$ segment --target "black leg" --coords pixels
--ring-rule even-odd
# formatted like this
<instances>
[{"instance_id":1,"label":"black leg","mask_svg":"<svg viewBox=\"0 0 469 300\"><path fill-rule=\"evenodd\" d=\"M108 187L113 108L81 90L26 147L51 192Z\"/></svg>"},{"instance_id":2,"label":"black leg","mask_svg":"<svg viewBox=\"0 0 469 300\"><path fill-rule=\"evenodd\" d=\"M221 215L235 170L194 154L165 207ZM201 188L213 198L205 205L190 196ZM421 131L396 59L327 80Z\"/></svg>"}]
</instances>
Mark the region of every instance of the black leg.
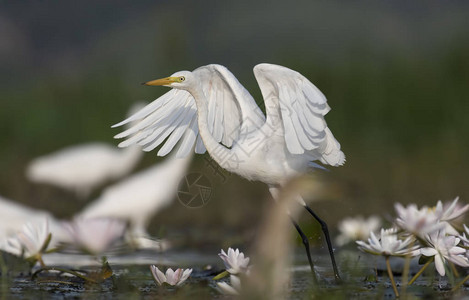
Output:
<instances>
[{"instance_id":1,"label":"black leg","mask_svg":"<svg viewBox=\"0 0 469 300\"><path fill-rule=\"evenodd\" d=\"M337 267L335 259L332 245L329 233L327 224L317 215L315 214L311 208L306 205L304 205L305 209L320 223L321 227L322 230L325 236L330 256L334 272L335 277L337 281L341 280Z\"/></svg>"},{"instance_id":2,"label":"black leg","mask_svg":"<svg viewBox=\"0 0 469 300\"><path fill-rule=\"evenodd\" d=\"M302 242L305 247L307 256L311 269L314 281L317 282L316 275L314 268L314 265L312 261L310 250L309 242L307 237L303 232L297 223L292 219L291 220L294 226L300 235L302 239Z\"/></svg>"}]
</instances>

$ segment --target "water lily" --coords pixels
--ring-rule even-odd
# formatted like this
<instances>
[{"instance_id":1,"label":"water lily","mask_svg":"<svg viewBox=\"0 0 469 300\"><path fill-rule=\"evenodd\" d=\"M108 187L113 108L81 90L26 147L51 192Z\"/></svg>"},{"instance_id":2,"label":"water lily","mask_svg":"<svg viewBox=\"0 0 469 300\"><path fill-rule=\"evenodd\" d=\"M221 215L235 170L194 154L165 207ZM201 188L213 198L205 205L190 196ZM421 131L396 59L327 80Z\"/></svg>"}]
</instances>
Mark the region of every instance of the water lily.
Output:
<instances>
[{"instance_id":1,"label":"water lily","mask_svg":"<svg viewBox=\"0 0 469 300\"><path fill-rule=\"evenodd\" d=\"M360 250L377 255L381 255L385 257L388 274L396 297L399 297L399 293L393 276L390 264L390 256L406 256L410 255L412 256L417 255L418 245L413 246L415 239L413 236L409 236L404 240L398 239L397 230L393 228L390 229L381 229L380 237L378 238L372 231L367 243L361 241L357 241Z\"/></svg>"},{"instance_id":2,"label":"water lily","mask_svg":"<svg viewBox=\"0 0 469 300\"><path fill-rule=\"evenodd\" d=\"M219 282L217 283L218 289L222 294L229 295L239 295L241 287L240 278L234 275L230 275L230 281L231 285L226 282Z\"/></svg>"},{"instance_id":3,"label":"water lily","mask_svg":"<svg viewBox=\"0 0 469 300\"><path fill-rule=\"evenodd\" d=\"M241 273L245 273L248 270L249 258L244 256L244 253L239 251L239 249L234 250L230 247L227 252L226 254L222 248L221 253L218 254L219 256L223 261L225 265L227 273L228 272L234 275Z\"/></svg>"},{"instance_id":4,"label":"water lily","mask_svg":"<svg viewBox=\"0 0 469 300\"><path fill-rule=\"evenodd\" d=\"M115 219L105 218L80 218L72 220L73 221L64 225L69 233L73 243L77 246L84 249L86 251L96 255L102 253L107 250L112 243L119 238L122 237L126 226L123 222Z\"/></svg>"},{"instance_id":5,"label":"water lily","mask_svg":"<svg viewBox=\"0 0 469 300\"><path fill-rule=\"evenodd\" d=\"M412 246L414 239L412 236L408 237L404 240L399 239L397 235L397 231L394 229L381 229L381 232L379 238L371 231L370 236L367 243L363 241L357 241L360 250L376 255L391 256L396 256L417 255L418 245Z\"/></svg>"},{"instance_id":6,"label":"water lily","mask_svg":"<svg viewBox=\"0 0 469 300\"><path fill-rule=\"evenodd\" d=\"M452 235L458 235L458 232L453 226L454 221L459 218L465 213L469 210L469 204L462 206L458 204L459 197L457 197L452 201L454 202L442 204L442 202L438 201L434 211L434 215L442 222L446 223L446 233Z\"/></svg>"},{"instance_id":7,"label":"water lily","mask_svg":"<svg viewBox=\"0 0 469 300\"><path fill-rule=\"evenodd\" d=\"M370 233L378 230L381 223L380 219L376 216L370 216L367 220L361 216L357 217L351 217L343 219L338 225L340 233L336 240L337 245L341 246L353 241L359 240L363 240L369 237Z\"/></svg>"},{"instance_id":8,"label":"water lily","mask_svg":"<svg viewBox=\"0 0 469 300\"><path fill-rule=\"evenodd\" d=\"M460 242L460 238L450 235L446 235L445 228L438 231L428 235L425 238L429 246L419 250L421 254L427 257L433 257L434 259L436 269L441 276L445 276L445 264L447 260L457 265L464 267L469 267L469 260L465 255L467 249L457 246Z\"/></svg>"},{"instance_id":9,"label":"water lily","mask_svg":"<svg viewBox=\"0 0 469 300\"><path fill-rule=\"evenodd\" d=\"M3 250L12 254L25 257L25 258L34 262L39 261L43 266L42 255L46 250L51 239L51 235L49 228L48 220L46 219L40 223L26 223L21 230L15 236L8 238L2 247Z\"/></svg>"},{"instance_id":10,"label":"water lily","mask_svg":"<svg viewBox=\"0 0 469 300\"><path fill-rule=\"evenodd\" d=\"M460 236L459 237L463 243L465 249L466 249L465 255L469 260L469 240L467 236L469 236L469 228L464 224L463 223L464 230L465 232ZM469 280L469 275L466 276L466 277L457 284L454 286L452 291L455 291L462 286L465 282Z\"/></svg>"},{"instance_id":11,"label":"water lily","mask_svg":"<svg viewBox=\"0 0 469 300\"><path fill-rule=\"evenodd\" d=\"M466 249L469 249L469 237L468 239L469 233L469 229L464 223L463 225L464 230L463 234L458 236L463 243ZM469 252L466 252L466 256L468 256L469 258Z\"/></svg>"},{"instance_id":12,"label":"water lily","mask_svg":"<svg viewBox=\"0 0 469 300\"><path fill-rule=\"evenodd\" d=\"M416 204L411 204L406 207L402 206L400 203L396 203L395 208L398 216L395 221L396 225L404 230L417 236L422 237L426 235L436 231L447 225L439 222L439 218L435 213L431 213L431 209L427 207L423 207L419 210Z\"/></svg>"},{"instance_id":13,"label":"water lily","mask_svg":"<svg viewBox=\"0 0 469 300\"><path fill-rule=\"evenodd\" d=\"M182 284L189 277L192 272L192 269L183 269L179 268L174 271L170 268L166 270L166 274L165 274L158 269L159 268L154 265L150 265L150 269L154 278L158 285L162 286L165 282L166 283L172 286L178 286Z\"/></svg>"}]
</instances>

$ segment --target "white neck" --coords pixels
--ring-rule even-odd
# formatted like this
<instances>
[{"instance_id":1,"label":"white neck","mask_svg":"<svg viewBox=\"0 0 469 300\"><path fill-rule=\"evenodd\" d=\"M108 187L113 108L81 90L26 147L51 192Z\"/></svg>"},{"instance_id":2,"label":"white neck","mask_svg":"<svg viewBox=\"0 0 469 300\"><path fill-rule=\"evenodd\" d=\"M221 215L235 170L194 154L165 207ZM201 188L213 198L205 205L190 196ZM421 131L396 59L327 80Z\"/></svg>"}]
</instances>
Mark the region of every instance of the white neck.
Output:
<instances>
[{"instance_id":1,"label":"white neck","mask_svg":"<svg viewBox=\"0 0 469 300\"><path fill-rule=\"evenodd\" d=\"M194 98L196 103L197 109L198 122L199 132L201 137L208 152L213 159L223 168L231 171L229 166L234 164L229 162L234 158L231 150L222 145L217 141L215 139L209 129L207 120L208 118L208 107L206 97L199 85L196 86L198 87L188 90Z\"/></svg>"}]
</instances>

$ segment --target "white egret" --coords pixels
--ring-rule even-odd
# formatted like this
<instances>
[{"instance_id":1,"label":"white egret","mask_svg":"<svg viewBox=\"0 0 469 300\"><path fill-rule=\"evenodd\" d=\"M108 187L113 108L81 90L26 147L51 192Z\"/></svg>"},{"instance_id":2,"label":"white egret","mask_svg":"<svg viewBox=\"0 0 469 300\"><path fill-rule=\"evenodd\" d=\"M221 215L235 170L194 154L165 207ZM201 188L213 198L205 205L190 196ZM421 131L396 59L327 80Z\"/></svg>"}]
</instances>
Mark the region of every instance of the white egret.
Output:
<instances>
[{"instance_id":1,"label":"white egret","mask_svg":"<svg viewBox=\"0 0 469 300\"><path fill-rule=\"evenodd\" d=\"M96 188L110 180L115 180L128 174L136 165L142 157L142 152L140 148L136 146L121 150L115 149L115 147L109 144L98 142L78 145L68 147L35 159L29 164L26 171L26 175L29 180L33 182L50 184L75 193L79 198L84 199ZM130 115L144 106L141 102L132 106L129 112Z\"/></svg>"},{"instance_id":2,"label":"white egret","mask_svg":"<svg viewBox=\"0 0 469 300\"><path fill-rule=\"evenodd\" d=\"M151 217L160 210L171 203L176 196L178 185L184 176L192 158L192 154L180 159L173 157L137 173L105 189L99 198L94 201L81 212L77 216L84 219L103 217L115 218L128 221L130 226L129 233L133 239L148 236L146 229Z\"/></svg>"},{"instance_id":3,"label":"white egret","mask_svg":"<svg viewBox=\"0 0 469 300\"><path fill-rule=\"evenodd\" d=\"M172 150L178 141L182 140L175 154L181 157L187 155L194 145L196 153L203 153L207 150L211 156L220 166L249 180L258 180L267 184L272 195L276 199L278 188L291 178L318 166L314 161L333 166L341 166L345 161L345 156L340 149L340 145L327 126L324 117L330 109L325 96L306 78L299 73L285 67L271 64L260 64L254 67L254 73L260 87L265 103L266 117L262 112L251 95L225 67L213 64L201 67L193 71L179 71L168 77L143 83L152 86L165 86L174 88L132 116L114 126L119 126L132 122L140 122L115 137L128 139L119 146L142 145L146 151L150 151L166 140L158 155L164 156ZM326 238L336 278L340 278L338 272L326 223L315 214L298 194L298 200L320 223ZM314 273L308 240L295 221L295 227L301 236L307 252L309 263Z\"/></svg>"}]
</instances>

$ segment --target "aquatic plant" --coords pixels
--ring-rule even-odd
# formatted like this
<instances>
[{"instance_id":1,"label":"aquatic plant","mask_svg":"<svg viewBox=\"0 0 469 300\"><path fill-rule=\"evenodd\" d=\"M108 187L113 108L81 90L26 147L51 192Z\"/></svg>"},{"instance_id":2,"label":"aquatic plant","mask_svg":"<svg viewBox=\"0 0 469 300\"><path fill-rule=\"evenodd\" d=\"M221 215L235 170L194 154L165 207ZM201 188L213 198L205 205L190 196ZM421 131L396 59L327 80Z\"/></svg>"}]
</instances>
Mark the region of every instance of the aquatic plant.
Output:
<instances>
[{"instance_id":1,"label":"aquatic plant","mask_svg":"<svg viewBox=\"0 0 469 300\"><path fill-rule=\"evenodd\" d=\"M179 268L174 271L170 268L166 269L166 273L161 272L155 265L151 265L150 268L151 272L156 283L161 286L162 285L166 283L172 286L178 286L185 282L189 277L192 272L192 269L183 269Z\"/></svg>"},{"instance_id":2,"label":"aquatic plant","mask_svg":"<svg viewBox=\"0 0 469 300\"><path fill-rule=\"evenodd\" d=\"M469 263L468 259L465 255L467 250L458 246L460 243L460 238L451 235L447 235L446 231L444 228L437 231L427 235L425 239L426 241L427 247L421 248L420 251L421 254L427 257L433 257L435 264L436 269L441 276L445 276L445 265L447 261L449 261L457 265L464 267L469 267Z\"/></svg>"},{"instance_id":3,"label":"aquatic plant","mask_svg":"<svg viewBox=\"0 0 469 300\"><path fill-rule=\"evenodd\" d=\"M23 257L34 265L37 261L43 266L45 265L41 256L47 251L52 236L49 230L48 220L46 219L39 223L28 223L24 224L22 230L16 233L16 235L10 237L0 245L1 249L17 256Z\"/></svg>"},{"instance_id":4,"label":"aquatic plant","mask_svg":"<svg viewBox=\"0 0 469 300\"><path fill-rule=\"evenodd\" d=\"M244 253L239 251L239 249L234 250L230 247L226 253L222 248L218 255L223 261L225 265L227 272L234 275L241 273L245 273L248 269L250 258L244 256Z\"/></svg>"},{"instance_id":5,"label":"aquatic plant","mask_svg":"<svg viewBox=\"0 0 469 300\"><path fill-rule=\"evenodd\" d=\"M459 276L453 264L462 267L469 267L469 260L466 249L469 244L465 234L461 235L455 228L458 219L469 210L469 205L459 206L457 197L450 203L443 204L440 200L434 208L426 207L418 208L416 204L411 204L405 207L398 203L394 204L398 216L394 221L396 227L391 229L381 229L381 234L377 237L372 231L367 242L357 240L358 248L362 251L376 255L381 255L385 257L387 270L396 296L399 296L389 261L389 257L406 257L406 261L403 274L403 288L413 283L433 261L439 276L445 276L449 270L453 270L453 275ZM410 281L406 282L411 257L418 256L423 265ZM465 281L469 280L468 276L456 286L462 285ZM468 229L464 224L464 227L469 234Z\"/></svg>"}]
</instances>

